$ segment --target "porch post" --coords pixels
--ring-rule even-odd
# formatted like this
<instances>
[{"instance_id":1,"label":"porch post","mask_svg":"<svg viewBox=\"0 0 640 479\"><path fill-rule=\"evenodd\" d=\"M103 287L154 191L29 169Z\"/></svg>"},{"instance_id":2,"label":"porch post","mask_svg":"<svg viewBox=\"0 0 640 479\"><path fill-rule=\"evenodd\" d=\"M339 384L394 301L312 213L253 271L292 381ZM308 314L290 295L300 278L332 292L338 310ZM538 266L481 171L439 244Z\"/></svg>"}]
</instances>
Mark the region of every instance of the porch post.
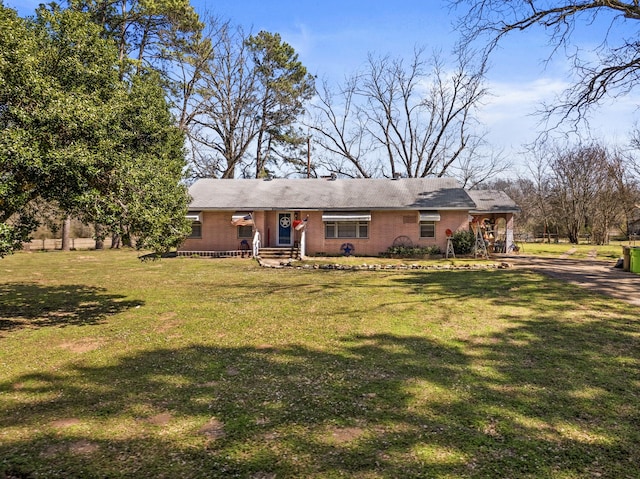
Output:
<instances>
[{"instance_id":1,"label":"porch post","mask_svg":"<svg viewBox=\"0 0 640 479\"><path fill-rule=\"evenodd\" d=\"M260 234L258 230L256 229L254 234L252 247L253 245L253 256L254 258L258 256L259 256L260 244Z\"/></svg>"},{"instance_id":2,"label":"porch post","mask_svg":"<svg viewBox=\"0 0 640 479\"><path fill-rule=\"evenodd\" d=\"M300 245L300 259L304 260L306 256L306 228L303 228L301 232Z\"/></svg>"},{"instance_id":3,"label":"porch post","mask_svg":"<svg viewBox=\"0 0 640 479\"><path fill-rule=\"evenodd\" d=\"M505 252L509 252L512 245L515 245L514 238L514 215L510 213L507 215L506 230L506 239Z\"/></svg>"}]
</instances>

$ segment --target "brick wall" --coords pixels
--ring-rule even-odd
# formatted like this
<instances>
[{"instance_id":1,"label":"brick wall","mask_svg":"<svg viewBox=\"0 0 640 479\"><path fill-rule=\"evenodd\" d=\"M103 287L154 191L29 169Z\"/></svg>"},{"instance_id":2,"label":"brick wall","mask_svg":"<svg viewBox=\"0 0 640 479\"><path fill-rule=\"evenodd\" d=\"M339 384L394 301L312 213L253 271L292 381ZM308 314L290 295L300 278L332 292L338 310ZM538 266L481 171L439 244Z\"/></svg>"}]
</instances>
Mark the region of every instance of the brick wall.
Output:
<instances>
[{"instance_id":1,"label":"brick wall","mask_svg":"<svg viewBox=\"0 0 640 479\"><path fill-rule=\"evenodd\" d=\"M182 251L227 251L240 249L240 240L237 234L237 227L231 224L231 217L235 211L228 211L224 212L202 212L201 215L202 220L201 224L202 238L188 238L179 249Z\"/></svg>"},{"instance_id":2,"label":"brick wall","mask_svg":"<svg viewBox=\"0 0 640 479\"><path fill-rule=\"evenodd\" d=\"M436 238L420 238L419 212L415 211L371 211L371 222L369 226L369 239L326 239L322 219L322 212L311 213L307 230L307 254L325 253L331 255L341 254L340 248L342 244L347 242L353 244L356 255L369 256L377 256L391 246L398 236L405 236L409 238L414 246L439 246L442 251L446 251L446 229L454 231L468 228L468 211L440 211L441 220L435 224Z\"/></svg>"},{"instance_id":3,"label":"brick wall","mask_svg":"<svg viewBox=\"0 0 640 479\"><path fill-rule=\"evenodd\" d=\"M441 220L436 223L435 238L420 238L419 211L371 211L371 219L368 238L326 239L321 211L299 211L297 216L301 219L308 215L306 243L307 255L314 255L321 253L332 255L341 255L341 246L345 243L353 243L355 255L376 256L388 248L398 236L407 236L415 246L439 246L442 251L446 251L446 229L454 231L468 228L468 211L439 211ZM231 224L232 211L223 212L202 212L202 239L187 239L179 250L185 251L223 251L240 249L240 239L237 235L237 227ZM277 231L277 212L254 212L254 222L261 234L262 247L275 246ZM301 232L295 232L295 241L299 241Z\"/></svg>"}]
</instances>

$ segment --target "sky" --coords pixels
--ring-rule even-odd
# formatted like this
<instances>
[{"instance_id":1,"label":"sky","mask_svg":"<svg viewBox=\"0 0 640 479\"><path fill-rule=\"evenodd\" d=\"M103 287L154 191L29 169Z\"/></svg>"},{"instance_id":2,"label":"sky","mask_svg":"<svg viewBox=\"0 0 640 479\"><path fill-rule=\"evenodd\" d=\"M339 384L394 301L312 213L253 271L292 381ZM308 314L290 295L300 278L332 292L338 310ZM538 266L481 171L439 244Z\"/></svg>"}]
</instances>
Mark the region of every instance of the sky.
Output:
<instances>
[{"instance_id":1,"label":"sky","mask_svg":"<svg viewBox=\"0 0 640 479\"><path fill-rule=\"evenodd\" d=\"M416 46L448 54L458 37L454 27L457 13L449 11L446 0L401 0L394 2L375 0L192 0L192 5L201 14L206 11L253 32L264 30L280 34L283 40L293 46L302 62L312 74L332 82L339 82L363 66L369 54L409 59ZM487 139L494 151L501 152L513 161L519 172L525 167L522 152L523 146L534 141L540 132L539 117L533 116L543 101L551 101L567 87L569 66L566 59L557 57L549 63L545 63L550 51L541 31L530 31L508 37L491 58L486 84L491 94L484 102L478 116L488 133ZM626 145L629 132L635 123L640 98L629 95L594 110L590 123L595 136L610 144ZM31 0L4 0L5 5L17 9L22 16L32 14L39 2ZM579 33L583 46L587 52L598 38L591 29Z\"/></svg>"}]
</instances>

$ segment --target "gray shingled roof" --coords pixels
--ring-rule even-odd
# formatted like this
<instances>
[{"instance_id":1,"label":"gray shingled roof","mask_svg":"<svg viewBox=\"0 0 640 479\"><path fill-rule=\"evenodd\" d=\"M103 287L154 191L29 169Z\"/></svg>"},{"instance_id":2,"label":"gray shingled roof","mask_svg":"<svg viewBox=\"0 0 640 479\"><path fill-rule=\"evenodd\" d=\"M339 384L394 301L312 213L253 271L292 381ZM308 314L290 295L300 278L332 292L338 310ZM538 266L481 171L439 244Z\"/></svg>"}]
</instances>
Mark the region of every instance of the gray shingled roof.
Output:
<instances>
[{"instance_id":1,"label":"gray shingled roof","mask_svg":"<svg viewBox=\"0 0 640 479\"><path fill-rule=\"evenodd\" d=\"M476 205L475 209L471 210L472 213L513 213L521 211L516 204L507 194L502 191L496 190L471 190L467 192Z\"/></svg>"},{"instance_id":2,"label":"gray shingled roof","mask_svg":"<svg viewBox=\"0 0 640 479\"><path fill-rule=\"evenodd\" d=\"M408 178L395 180L387 179L279 179L267 180L245 179L200 179L188 189L192 197L190 210L280 210L284 209L309 210L346 210L405 209L470 210L477 206L456 180L449 178Z\"/></svg>"}]
</instances>

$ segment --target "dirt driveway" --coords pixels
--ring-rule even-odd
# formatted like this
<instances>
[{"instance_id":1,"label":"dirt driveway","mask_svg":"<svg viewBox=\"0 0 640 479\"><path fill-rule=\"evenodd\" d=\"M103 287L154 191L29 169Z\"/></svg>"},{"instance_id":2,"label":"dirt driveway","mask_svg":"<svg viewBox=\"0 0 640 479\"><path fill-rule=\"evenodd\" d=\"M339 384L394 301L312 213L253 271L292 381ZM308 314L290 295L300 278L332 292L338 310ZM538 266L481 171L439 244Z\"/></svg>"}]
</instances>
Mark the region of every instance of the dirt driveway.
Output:
<instances>
[{"instance_id":1,"label":"dirt driveway","mask_svg":"<svg viewBox=\"0 0 640 479\"><path fill-rule=\"evenodd\" d=\"M640 275L624 271L620 268L615 268L615 261L609 261L585 259L575 259L560 257L539 257L520 255L522 256L510 256L507 261L515 267L526 267L557 279L626 301L633 305L640 306Z\"/></svg>"}]
</instances>

